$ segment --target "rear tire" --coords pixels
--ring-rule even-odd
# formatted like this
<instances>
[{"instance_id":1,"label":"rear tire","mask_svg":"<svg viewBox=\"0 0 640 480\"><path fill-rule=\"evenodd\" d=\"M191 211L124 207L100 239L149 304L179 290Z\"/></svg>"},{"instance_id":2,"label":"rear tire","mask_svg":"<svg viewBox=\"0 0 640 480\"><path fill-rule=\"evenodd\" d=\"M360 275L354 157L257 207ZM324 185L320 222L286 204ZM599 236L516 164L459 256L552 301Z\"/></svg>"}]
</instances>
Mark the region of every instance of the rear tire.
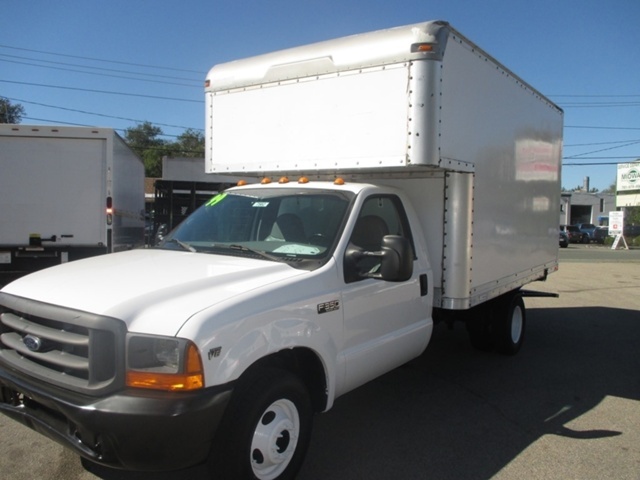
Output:
<instances>
[{"instance_id":1,"label":"rear tire","mask_svg":"<svg viewBox=\"0 0 640 480\"><path fill-rule=\"evenodd\" d=\"M492 327L492 334L495 348L499 353L507 355L515 355L521 348L524 338L526 323L526 312L524 302L520 293L516 292L497 300L493 310Z\"/></svg>"},{"instance_id":2,"label":"rear tire","mask_svg":"<svg viewBox=\"0 0 640 480\"><path fill-rule=\"evenodd\" d=\"M492 334L491 317L490 311L487 305L481 305L474 308L465 322L470 341L473 347L478 350L487 352L492 351L494 347Z\"/></svg>"},{"instance_id":3,"label":"rear tire","mask_svg":"<svg viewBox=\"0 0 640 480\"><path fill-rule=\"evenodd\" d=\"M298 378L287 371L274 368L261 368L249 373L239 381L219 429L209 458L209 468L213 479L235 480L240 479L275 480L293 479L301 466L308 447L312 428L313 412L308 392L302 382Z\"/></svg>"}]
</instances>

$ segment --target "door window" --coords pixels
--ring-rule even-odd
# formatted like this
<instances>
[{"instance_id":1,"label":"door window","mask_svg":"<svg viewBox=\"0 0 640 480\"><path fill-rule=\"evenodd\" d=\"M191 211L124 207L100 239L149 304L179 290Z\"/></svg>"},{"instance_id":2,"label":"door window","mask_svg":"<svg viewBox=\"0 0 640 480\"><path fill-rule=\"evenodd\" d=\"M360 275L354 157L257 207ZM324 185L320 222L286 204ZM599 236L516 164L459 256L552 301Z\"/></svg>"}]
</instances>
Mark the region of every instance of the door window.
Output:
<instances>
[{"instance_id":1,"label":"door window","mask_svg":"<svg viewBox=\"0 0 640 480\"><path fill-rule=\"evenodd\" d=\"M403 207L398 197L391 195L369 197L363 205L350 239L351 244L366 252L376 252L381 251L383 238L387 235L398 235L409 239L413 247L410 231ZM382 258L373 256L364 256L356 262L356 273L345 268L345 279L347 283L362 279L362 273L375 273L379 270Z\"/></svg>"}]
</instances>

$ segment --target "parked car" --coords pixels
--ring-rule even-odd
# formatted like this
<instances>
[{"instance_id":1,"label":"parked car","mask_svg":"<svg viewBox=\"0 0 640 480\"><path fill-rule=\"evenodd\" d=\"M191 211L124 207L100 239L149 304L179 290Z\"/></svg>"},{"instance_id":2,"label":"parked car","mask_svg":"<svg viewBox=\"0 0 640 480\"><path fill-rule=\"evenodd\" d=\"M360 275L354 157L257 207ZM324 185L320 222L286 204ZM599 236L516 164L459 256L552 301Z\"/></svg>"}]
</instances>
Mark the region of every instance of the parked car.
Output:
<instances>
[{"instance_id":1,"label":"parked car","mask_svg":"<svg viewBox=\"0 0 640 480\"><path fill-rule=\"evenodd\" d=\"M584 243L585 234L579 230L578 226L570 225L560 225L560 230L566 233L568 237L570 243Z\"/></svg>"},{"instance_id":2,"label":"parked car","mask_svg":"<svg viewBox=\"0 0 640 480\"><path fill-rule=\"evenodd\" d=\"M623 232L624 236L627 237L633 237L640 236L640 225L628 225L624 227Z\"/></svg>"},{"instance_id":3,"label":"parked car","mask_svg":"<svg viewBox=\"0 0 640 480\"><path fill-rule=\"evenodd\" d=\"M597 228L594 224L588 223L581 223L576 225L581 232L586 235L582 239L583 243L588 243L595 240L595 232Z\"/></svg>"},{"instance_id":4,"label":"parked car","mask_svg":"<svg viewBox=\"0 0 640 480\"><path fill-rule=\"evenodd\" d=\"M608 231L608 227L597 227L594 234L594 241L601 244L604 244L605 240L608 236L609 235Z\"/></svg>"},{"instance_id":5,"label":"parked car","mask_svg":"<svg viewBox=\"0 0 640 480\"><path fill-rule=\"evenodd\" d=\"M567 248L569 244L569 238L566 232L565 232L561 230L559 232L559 247L563 248Z\"/></svg>"}]
</instances>

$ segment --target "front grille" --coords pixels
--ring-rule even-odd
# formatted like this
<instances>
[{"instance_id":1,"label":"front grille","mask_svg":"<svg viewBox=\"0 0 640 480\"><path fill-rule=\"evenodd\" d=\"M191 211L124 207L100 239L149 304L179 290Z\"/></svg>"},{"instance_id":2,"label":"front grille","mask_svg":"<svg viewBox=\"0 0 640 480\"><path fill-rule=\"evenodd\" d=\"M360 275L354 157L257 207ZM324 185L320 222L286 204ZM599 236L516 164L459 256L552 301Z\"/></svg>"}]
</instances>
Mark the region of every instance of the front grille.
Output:
<instances>
[{"instance_id":1,"label":"front grille","mask_svg":"<svg viewBox=\"0 0 640 480\"><path fill-rule=\"evenodd\" d=\"M124 374L124 347L126 330L123 321L32 301L0 293L0 362L32 377L83 393L99 394L122 387Z\"/></svg>"}]
</instances>

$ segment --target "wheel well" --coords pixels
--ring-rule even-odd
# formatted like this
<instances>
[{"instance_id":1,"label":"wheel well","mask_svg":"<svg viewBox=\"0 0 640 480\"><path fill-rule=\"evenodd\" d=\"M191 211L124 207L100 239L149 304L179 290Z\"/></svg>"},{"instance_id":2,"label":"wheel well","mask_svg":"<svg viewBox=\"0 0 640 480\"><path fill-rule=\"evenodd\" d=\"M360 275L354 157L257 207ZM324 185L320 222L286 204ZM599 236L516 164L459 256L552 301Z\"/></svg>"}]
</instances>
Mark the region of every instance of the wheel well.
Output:
<instances>
[{"instance_id":1,"label":"wheel well","mask_svg":"<svg viewBox=\"0 0 640 480\"><path fill-rule=\"evenodd\" d=\"M318 412L326 410L328 397L326 376L324 368L320 359L314 352L306 348L296 348L284 350L270 355L261 359L255 363L244 372L243 376L251 370L268 367L284 369L297 376L305 385L309 393L314 411Z\"/></svg>"},{"instance_id":2,"label":"wheel well","mask_svg":"<svg viewBox=\"0 0 640 480\"><path fill-rule=\"evenodd\" d=\"M434 308L433 315L435 322L444 322L452 327L455 321L462 321L466 323L483 321L490 315L491 311L503 303L508 301L516 295L527 296L519 287L503 293L491 299L465 310L453 310L438 308Z\"/></svg>"}]
</instances>

